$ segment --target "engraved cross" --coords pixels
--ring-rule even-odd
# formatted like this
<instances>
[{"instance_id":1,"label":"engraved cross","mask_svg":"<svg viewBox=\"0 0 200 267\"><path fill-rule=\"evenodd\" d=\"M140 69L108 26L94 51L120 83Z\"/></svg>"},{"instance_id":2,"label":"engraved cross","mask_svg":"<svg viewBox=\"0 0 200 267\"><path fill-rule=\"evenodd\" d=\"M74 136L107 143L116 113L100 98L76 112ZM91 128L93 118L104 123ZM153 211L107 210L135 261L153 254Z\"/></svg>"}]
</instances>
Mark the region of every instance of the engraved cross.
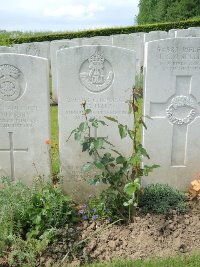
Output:
<instances>
[{"instance_id":1,"label":"engraved cross","mask_svg":"<svg viewBox=\"0 0 200 267\"><path fill-rule=\"evenodd\" d=\"M14 152L28 152L28 148L22 149L16 149L14 148L13 139L13 132L9 132L9 141L10 147L7 149L0 149L0 152L10 152L10 162L11 174L11 178L13 182L15 179L15 169L14 156Z\"/></svg>"},{"instance_id":2,"label":"engraved cross","mask_svg":"<svg viewBox=\"0 0 200 267\"><path fill-rule=\"evenodd\" d=\"M169 122L173 125L173 130L171 154L171 167L186 167L187 138L188 134L188 126L195 118L200 116L200 103L198 103L195 97L191 93L191 76L176 76L176 90L175 94L170 97L165 103L155 103L151 102L150 113L150 117L160 119L168 118Z\"/></svg>"}]
</instances>

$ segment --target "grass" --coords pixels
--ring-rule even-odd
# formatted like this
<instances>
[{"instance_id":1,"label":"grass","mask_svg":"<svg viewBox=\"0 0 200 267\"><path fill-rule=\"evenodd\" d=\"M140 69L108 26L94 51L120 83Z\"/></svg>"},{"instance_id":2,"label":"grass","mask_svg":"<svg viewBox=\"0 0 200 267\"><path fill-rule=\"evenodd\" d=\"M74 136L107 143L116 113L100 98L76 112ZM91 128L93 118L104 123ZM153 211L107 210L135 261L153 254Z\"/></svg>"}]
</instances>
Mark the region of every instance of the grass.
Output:
<instances>
[{"instance_id":1,"label":"grass","mask_svg":"<svg viewBox=\"0 0 200 267\"><path fill-rule=\"evenodd\" d=\"M132 261L134 260L123 260L107 263L98 263L85 266L83 267L200 267L200 256L199 252L198 255L196 252L196 254L188 256L182 256L170 258L160 259L140 260Z\"/></svg>"},{"instance_id":2,"label":"grass","mask_svg":"<svg viewBox=\"0 0 200 267\"><path fill-rule=\"evenodd\" d=\"M52 106L51 109L51 134L52 152L52 171L53 175L58 174L59 172L60 167L59 152L59 144L58 127L58 110L57 106Z\"/></svg>"}]
</instances>

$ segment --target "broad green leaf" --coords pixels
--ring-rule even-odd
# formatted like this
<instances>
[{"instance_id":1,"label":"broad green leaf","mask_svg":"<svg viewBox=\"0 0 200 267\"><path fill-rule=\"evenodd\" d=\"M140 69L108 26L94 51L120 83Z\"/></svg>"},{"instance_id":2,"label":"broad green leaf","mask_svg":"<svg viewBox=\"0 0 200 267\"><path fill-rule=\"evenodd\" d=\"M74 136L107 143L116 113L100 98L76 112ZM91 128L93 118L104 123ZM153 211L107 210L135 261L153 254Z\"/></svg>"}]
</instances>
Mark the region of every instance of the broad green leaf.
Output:
<instances>
[{"instance_id":1,"label":"broad green leaf","mask_svg":"<svg viewBox=\"0 0 200 267\"><path fill-rule=\"evenodd\" d=\"M124 164L122 163L126 162L126 158L122 156L120 156L116 158L116 163L119 164Z\"/></svg>"},{"instance_id":2,"label":"broad green leaf","mask_svg":"<svg viewBox=\"0 0 200 267\"><path fill-rule=\"evenodd\" d=\"M97 149L103 148L102 147L104 143L104 139L102 138L97 138L94 142L94 147Z\"/></svg>"},{"instance_id":3,"label":"broad green leaf","mask_svg":"<svg viewBox=\"0 0 200 267\"><path fill-rule=\"evenodd\" d=\"M127 126L125 125L120 124L118 125L120 136L122 139L126 137L127 135Z\"/></svg>"},{"instance_id":4,"label":"broad green leaf","mask_svg":"<svg viewBox=\"0 0 200 267\"><path fill-rule=\"evenodd\" d=\"M81 131L80 133L79 131L74 134L74 138L77 142L78 141L81 139Z\"/></svg>"},{"instance_id":5,"label":"broad green leaf","mask_svg":"<svg viewBox=\"0 0 200 267\"><path fill-rule=\"evenodd\" d=\"M136 154L132 156L131 156L128 161L128 163L134 165L134 166L140 163L141 161L141 155Z\"/></svg>"},{"instance_id":6,"label":"broad green leaf","mask_svg":"<svg viewBox=\"0 0 200 267\"><path fill-rule=\"evenodd\" d=\"M155 165L155 164L151 166L144 165L143 174L143 175L148 176L149 173L153 171L153 169L160 167L160 165Z\"/></svg>"},{"instance_id":7,"label":"broad green leaf","mask_svg":"<svg viewBox=\"0 0 200 267\"><path fill-rule=\"evenodd\" d=\"M84 152L89 149L89 144L90 143L86 142L82 144L82 152Z\"/></svg>"},{"instance_id":8,"label":"broad green leaf","mask_svg":"<svg viewBox=\"0 0 200 267\"><path fill-rule=\"evenodd\" d=\"M88 125L87 122L82 122L79 126L78 130L81 132L83 132L87 129Z\"/></svg>"},{"instance_id":9,"label":"broad green leaf","mask_svg":"<svg viewBox=\"0 0 200 267\"><path fill-rule=\"evenodd\" d=\"M68 141L72 135L74 133L78 130L77 129L73 129L75 130L72 130L69 136L66 141L67 143Z\"/></svg>"},{"instance_id":10,"label":"broad green leaf","mask_svg":"<svg viewBox=\"0 0 200 267\"><path fill-rule=\"evenodd\" d=\"M92 150L94 149L94 142L91 142L89 146L89 149Z\"/></svg>"},{"instance_id":11,"label":"broad green leaf","mask_svg":"<svg viewBox=\"0 0 200 267\"><path fill-rule=\"evenodd\" d=\"M104 121L100 120L99 119L99 123L100 123L105 126L106 125L107 125Z\"/></svg>"},{"instance_id":12,"label":"broad green leaf","mask_svg":"<svg viewBox=\"0 0 200 267\"><path fill-rule=\"evenodd\" d=\"M83 167L82 167L84 172L87 172L91 170L94 165L92 164L94 163L89 162L85 164L84 163Z\"/></svg>"},{"instance_id":13,"label":"broad green leaf","mask_svg":"<svg viewBox=\"0 0 200 267\"><path fill-rule=\"evenodd\" d=\"M113 122L119 123L118 122L118 120L112 117L106 116L105 117L105 118Z\"/></svg>"},{"instance_id":14,"label":"broad green leaf","mask_svg":"<svg viewBox=\"0 0 200 267\"><path fill-rule=\"evenodd\" d=\"M98 169L104 169L105 168L104 164L103 164L99 161L95 161L94 164Z\"/></svg>"},{"instance_id":15,"label":"broad green leaf","mask_svg":"<svg viewBox=\"0 0 200 267\"><path fill-rule=\"evenodd\" d=\"M99 124L98 126L98 121L97 120L93 120L92 125L93 127L98 128Z\"/></svg>"},{"instance_id":16,"label":"broad green leaf","mask_svg":"<svg viewBox=\"0 0 200 267\"><path fill-rule=\"evenodd\" d=\"M150 158L147 152L142 146L143 145L139 145L138 148L138 150L141 154L149 159L150 159Z\"/></svg>"},{"instance_id":17,"label":"broad green leaf","mask_svg":"<svg viewBox=\"0 0 200 267\"><path fill-rule=\"evenodd\" d=\"M140 189L140 184L134 181L134 182L127 183L124 187L124 192L130 196L131 196L133 197L135 192L139 189Z\"/></svg>"},{"instance_id":18,"label":"broad green leaf","mask_svg":"<svg viewBox=\"0 0 200 267\"><path fill-rule=\"evenodd\" d=\"M91 109L87 109L86 108L85 113L88 114L92 112Z\"/></svg>"}]
</instances>

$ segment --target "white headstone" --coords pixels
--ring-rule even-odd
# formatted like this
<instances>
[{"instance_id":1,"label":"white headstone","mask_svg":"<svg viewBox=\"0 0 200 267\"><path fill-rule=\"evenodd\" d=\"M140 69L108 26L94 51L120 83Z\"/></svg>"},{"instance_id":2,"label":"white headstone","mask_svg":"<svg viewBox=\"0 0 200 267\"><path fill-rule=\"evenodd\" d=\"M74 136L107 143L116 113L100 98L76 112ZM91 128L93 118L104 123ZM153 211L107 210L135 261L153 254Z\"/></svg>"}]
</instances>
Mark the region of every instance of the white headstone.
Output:
<instances>
[{"instance_id":1,"label":"white headstone","mask_svg":"<svg viewBox=\"0 0 200 267\"><path fill-rule=\"evenodd\" d=\"M155 40L164 39L168 38L168 32L164 31L152 31L148 33L145 33L144 36L144 42L154 41Z\"/></svg>"},{"instance_id":2,"label":"white headstone","mask_svg":"<svg viewBox=\"0 0 200 267\"><path fill-rule=\"evenodd\" d=\"M0 53L14 53L15 51L13 47L4 46L0 46Z\"/></svg>"},{"instance_id":3,"label":"white headstone","mask_svg":"<svg viewBox=\"0 0 200 267\"><path fill-rule=\"evenodd\" d=\"M200 38L175 38L150 42L146 45L147 57L145 61L145 71L146 75L145 82L144 105L144 115L150 115L153 120L145 119L147 130L143 132L143 138L144 146L149 154L151 159L144 164L159 164L161 167L152 172L148 177L143 179L144 185L148 183L166 183L179 189L186 189L194 178L194 173L199 172L200 152L200 140L199 136L200 130L200 92L199 88L200 82Z\"/></svg>"},{"instance_id":4,"label":"white headstone","mask_svg":"<svg viewBox=\"0 0 200 267\"><path fill-rule=\"evenodd\" d=\"M134 32L136 33L132 33L128 35L132 36L136 37L134 36L142 37L143 39L145 32Z\"/></svg>"},{"instance_id":5,"label":"white headstone","mask_svg":"<svg viewBox=\"0 0 200 267\"><path fill-rule=\"evenodd\" d=\"M200 27L190 27L187 29L195 29L200 30Z\"/></svg>"},{"instance_id":6,"label":"white headstone","mask_svg":"<svg viewBox=\"0 0 200 267\"><path fill-rule=\"evenodd\" d=\"M168 32L168 38L174 38L175 36L175 32L180 29L170 29Z\"/></svg>"},{"instance_id":7,"label":"white headstone","mask_svg":"<svg viewBox=\"0 0 200 267\"><path fill-rule=\"evenodd\" d=\"M80 145L72 137L66 144L66 141L71 131L79 125L84 119L82 113L81 102L86 100L87 108L92 109L92 116L105 120L104 116L112 116L116 118L121 122L131 127L133 122L132 116L128 114L128 107L126 101L130 99L131 89L134 84L135 70L135 52L133 51L116 47L104 46L82 46L63 50L58 53L58 82L59 96L58 100L59 112L59 118L61 173L64 177L64 184L66 192L72 195L78 200L84 199L96 189L98 190L99 186L93 187L83 180L88 177L88 173L84 174L81 169L84 164L92 160L86 153L82 153ZM118 134L118 129L116 124L107 122L110 126L106 128L99 128L98 131L92 131L93 137L104 137L108 136L110 141L123 153L126 154L132 150L132 144L128 138L121 140Z\"/></svg>"},{"instance_id":8,"label":"white headstone","mask_svg":"<svg viewBox=\"0 0 200 267\"><path fill-rule=\"evenodd\" d=\"M57 67L58 69L57 62L57 51L60 51L58 50L63 49L75 46L78 44L75 42L74 42L67 40L60 40L58 41L52 41L50 44L50 51L51 63L51 67L52 85L52 98L55 103L59 102L58 101L57 83Z\"/></svg>"},{"instance_id":9,"label":"white headstone","mask_svg":"<svg viewBox=\"0 0 200 267\"><path fill-rule=\"evenodd\" d=\"M200 29L181 29L176 31L175 32L175 37L200 37Z\"/></svg>"},{"instance_id":10,"label":"white headstone","mask_svg":"<svg viewBox=\"0 0 200 267\"><path fill-rule=\"evenodd\" d=\"M31 43L16 44L13 46L15 49L15 53L30 55L34 56L41 57L45 58L49 60L50 59L49 48L49 42L35 42Z\"/></svg>"},{"instance_id":11,"label":"white headstone","mask_svg":"<svg viewBox=\"0 0 200 267\"><path fill-rule=\"evenodd\" d=\"M48 61L45 59L24 55L14 54L1 54L0 57L0 174L4 176L9 176L13 180L20 179L29 185L32 182L33 178L39 175L43 175L47 178L51 174L51 170L49 148L47 144L45 144L45 140L50 138L49 105L49 92Z\"/></svg>"},{"instance_id":12,"label":"white headstone","mask_svg":"<svg viewBox=\"0 0 200 267\"><path fill-rule=\"evenodd\" d=\"M128 49L133 50L136 52L136 69L137 73L140 73L141 69L141 68L143 65L143 54L144 46L143 39L139 36L134 36L126 34L122 34L120 35L116 35L118 36L113 35L113 46L116 46Z\"/></svg>"},{"instance_id":13,"label":"white headstone","mask_svg":"<svg viewBox=\"0 0 200 267\"><path fill-rule=\"evenodd\" d=\"M96 37L87 38L83 38L81 44L84 45L110 45L111 47L112 43L112 38L109 36L94 36Z\"/></svg>"}]
</instances>

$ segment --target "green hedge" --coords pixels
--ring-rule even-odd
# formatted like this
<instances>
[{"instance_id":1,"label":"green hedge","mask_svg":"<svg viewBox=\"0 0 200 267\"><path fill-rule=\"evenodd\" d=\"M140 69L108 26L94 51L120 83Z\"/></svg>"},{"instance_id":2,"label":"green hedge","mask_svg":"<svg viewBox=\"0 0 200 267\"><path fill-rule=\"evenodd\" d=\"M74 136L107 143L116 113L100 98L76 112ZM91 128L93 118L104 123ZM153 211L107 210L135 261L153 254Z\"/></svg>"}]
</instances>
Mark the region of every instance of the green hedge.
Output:
<instances>
[{"instance_id":1,"label":"green hedge","mask_svg":"<svg viewBox=\"0 0 200 267\"><path fill-rule=\"evenodd\" d=\"M195 19L191 20L188 20L177 22L164 23L150 24L136 26L122 27L109 28L92 30L87 30L76 32L51 33L50 34L38 35L25 37L15 38L9 38L8 40L8 44L24 43L33 42L51 41L55 40L66 39L81 38L85 37L104 36L108 36L118 34L128 34L138 32L146 32L162 30L163 31L167 31L171 29L182 28L195 27L200 26L200 19Z\"/></svg>"}]
</instances>

